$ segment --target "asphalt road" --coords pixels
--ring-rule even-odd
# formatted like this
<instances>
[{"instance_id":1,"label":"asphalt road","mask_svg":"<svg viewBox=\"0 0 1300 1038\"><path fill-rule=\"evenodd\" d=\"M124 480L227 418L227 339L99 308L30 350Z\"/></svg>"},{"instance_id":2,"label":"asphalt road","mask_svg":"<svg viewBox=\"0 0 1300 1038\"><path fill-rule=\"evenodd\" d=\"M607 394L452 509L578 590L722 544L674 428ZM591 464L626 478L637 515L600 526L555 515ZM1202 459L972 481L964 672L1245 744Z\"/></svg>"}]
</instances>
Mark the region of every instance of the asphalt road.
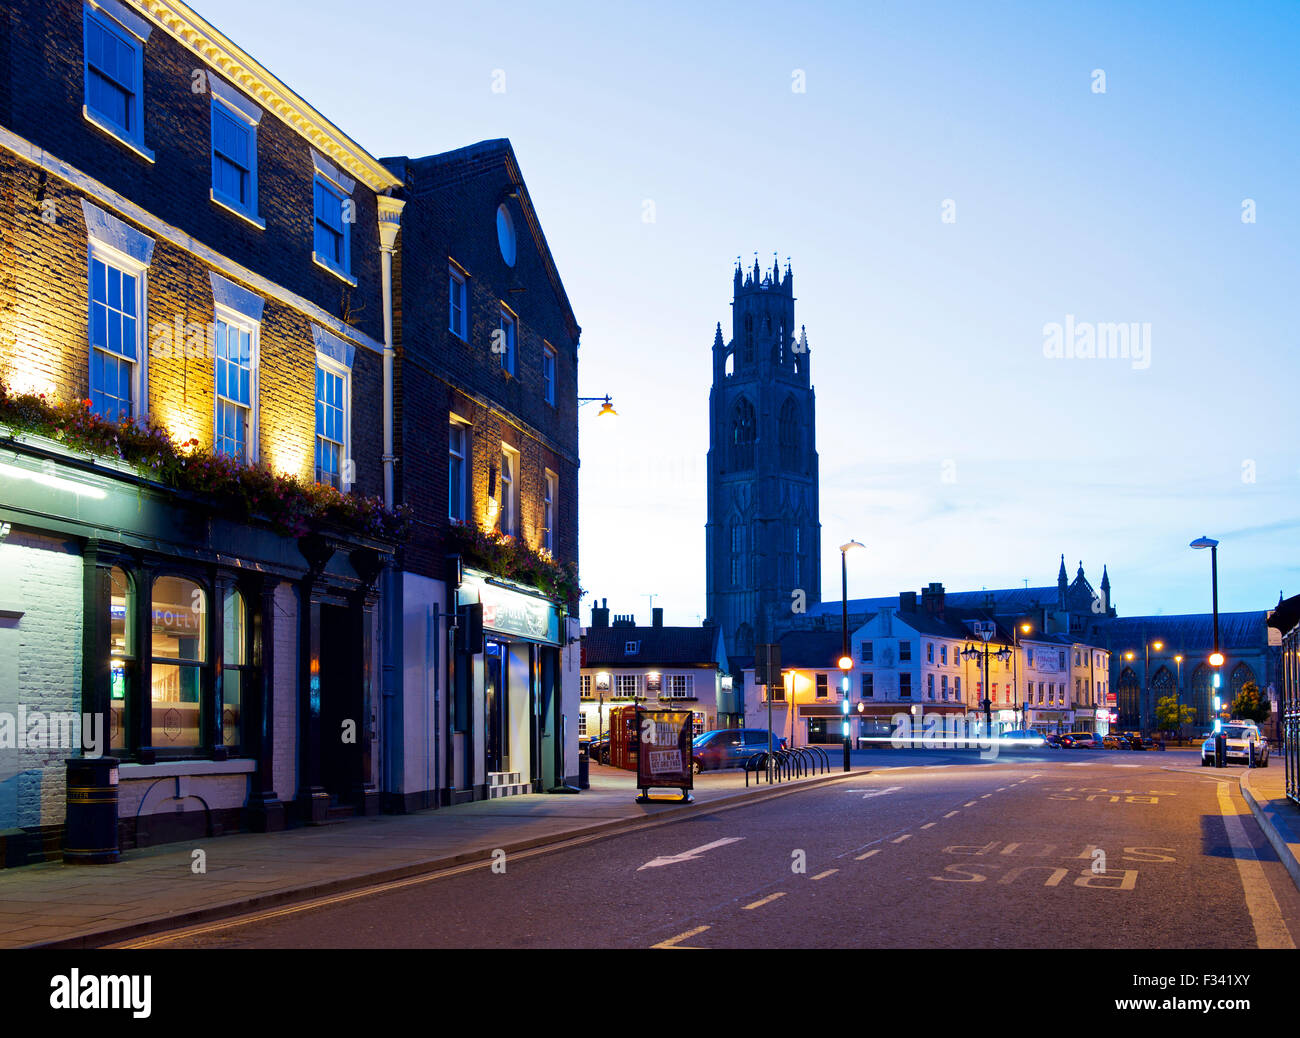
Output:
<instances>
[{"instance_id":1,"label":"asphalt road","mask_svg":"<svg viewBox=\"0 0 1300 1038\"><path fill-rule=\"evenodd\" d=\"M930 947L935 948L1268 948L1300 945L1300 896L1256 825L1236 786L1239 770L1200 769L1193 754L1096 752L1007 753L987 762L972 755L884 750L866 756L879 770L758 804L699 814L683 821L463 868L452 872L131 942L130 947L407 948L411 947L644 948Z\"/></svg>"}]
</instances>

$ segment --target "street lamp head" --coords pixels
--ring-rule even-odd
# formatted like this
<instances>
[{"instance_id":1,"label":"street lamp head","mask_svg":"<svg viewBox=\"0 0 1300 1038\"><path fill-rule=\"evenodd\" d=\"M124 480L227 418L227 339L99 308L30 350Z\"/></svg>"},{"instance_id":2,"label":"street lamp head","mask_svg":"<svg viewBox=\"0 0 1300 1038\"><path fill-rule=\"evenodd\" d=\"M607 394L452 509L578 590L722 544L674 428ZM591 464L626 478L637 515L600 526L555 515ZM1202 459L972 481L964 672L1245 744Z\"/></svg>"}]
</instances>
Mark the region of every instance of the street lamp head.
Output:
<instances>
[{"instance_id":1,"label":"street lamp head","mask_svg":"<svg viewBox=\"0 0 1300 1038\"><path fill-rule=\"evenodd\" d=\"M1164 646L1162 641L1156 641L1152 643L1152 647L1156 652L1162 651Z\"/></svg>"},{"instance_id":2,"label":"street lamp head","mask_svg":"<svg viewBox=\"0 0 1300 1038\"><path fill-rule=\"evenodd\" d=\"M854 547L865 548L865 545L855 540L850 540L850 541L840 546L841 553L847 553L847 551Z\"/></svg>"},{"instance_id":3,"label":"street lamp head","mask_svg":"<svg viewBox=\"0 0 1300 1038\"><path fill-rule=\"evenodd\" d=\"M1183 655L1177 653L1174 657L1176 663L1181 663L1184 659Z\"/></svg>"},{"instance_id":4,"label":"street lamp head","mask_svg":"<svg viewBox=\"0 0 1300 1038\"><path fill-rule=\"evenodd\" d=\"M1225 663L1225 656L1220 652L1215 651L1210 655L1208 661L1212 667L1220 667Z\"/></svg>"},{"instance_id":5,"label":"street lamp head","mask_svg":"<svg viewBox=\"0 0 1300 1038\"><path fill-rule=\"evenodd\" d=\"M1194 549L1204 549L1217 547L1219 541L1203 536L1191 542L1189 546Z\"/></svg>"},{"instance_id":6,"label":"street lamp head","mask_svg":"<svg viewBox=\"0 0 1300 1038\"><path fill-rule=\"evenodd\" d=\"M1131 651L1126 651L1124 654L1124 659L1127 661L1132 661L1135 657L1135 653Z\"/></svg>"},{"instance_id":7,"label":"street lamp head","mask_svg":"<svg viewBox=\"0 0 1300 1038\"><path fill-rule=\"evenodd\" d=\"M842 671L847 672L852 669L853 663L851 656L844 655L839 658L838 662L838 666Z\"/></svg>"},{"instance_id":8,"label":"street lamp head","mask_svg":"<svg viewBox=\"0 0 1300 1038\"><path fill-rule=\"evenodd\" d=\"M1020 627L1021 632L1026 634L1030 633L1032 629L1032 625L1028 623L1023 623Z\"/></svg>"},{"instance_id":9,"label":"street lamp head","mask_svg":"<svg viewBox=\"0 0 1300 1038\"><path fill-rule=\"evenodd\" d=\"M612 416L617 416L617 412L612 405L612 400L610 396L606 395L597 416L599 418L607 415Z\"/></svg>"}]
</instances>

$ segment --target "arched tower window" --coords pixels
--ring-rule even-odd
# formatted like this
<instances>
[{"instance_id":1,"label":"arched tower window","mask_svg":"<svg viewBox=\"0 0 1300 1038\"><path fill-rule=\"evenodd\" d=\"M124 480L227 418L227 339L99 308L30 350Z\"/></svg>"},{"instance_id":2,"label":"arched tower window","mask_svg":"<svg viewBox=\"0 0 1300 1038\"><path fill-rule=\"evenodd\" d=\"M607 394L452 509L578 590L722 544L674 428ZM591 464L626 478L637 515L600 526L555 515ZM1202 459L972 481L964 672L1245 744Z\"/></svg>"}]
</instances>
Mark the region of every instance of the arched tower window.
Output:
<instances>
[{"instance_id":1,"label":"arched tower window","mask_svg":"<svg viewBox=\"0 0 1300 1038\"><path fill-rule=\"evenodd\" d=\"M1119 726L1124 729L1136 729L1140 724L1140 684L1136 675L1131 668L1125 668L1119 678L1117 689L1117 710L1119 717Z\"/></svg>"},{"instance_id":2,"label":"arched tower window","mask_svg":"<svg viewBox=\"0 0 1300 1038\"><path fill-rule=\"evenodd\" d=\"M744 361L747 364L752 364L754 359L754 340L753 315L747 314L745 318Z\"/></svg>"},{"instance_id":3,"label":"arched tower window","mask_svg":"<svg viewBox=\"0 0 1300 1038\"><path fill-rule=\"evenodd\" d=\"M1196 711L1195 724L1203 728L1213 724L1213 706L1212 702L1213 694L1212 682L1213 670L1206 664L1202 663L1195 669L1191 681L1192 704Z\"/></svg>"},{"instance_id":4,"label":"arched tower window","mask_svg":"<svg viewBox=\"0 0 1300 1038\"><path fill-rule=\"evenodd\" d=\"M1234 702L1247 682L1255 682L1258 690L1258 684L1253 669L1247 664L1243 662L1237 665L1232 672L1230 680L1230 691L1231 701ZM1262 689L1260 694L1263 699Z\"/></svg>"},{"instance_id":5,"label":"arched tower window","mask_svg":"<svg viewBox=\"0 0 1300 1038\"><path fill-rule=\"evenodd\" d=\"M732 468L736 470L748 469L754 467L754 445L756 437L756 424L754 408L746 398L742 397L733 409L730 435Z\"/></svg>"},{"instance_id":6,"label":"arched tower window","mask_svg":"<svg viewBox=\"0 0 1300 1038\"><path fill-rule=\"evenodd\" d=\"M798 469L800 464L801 433L798 408L792 397L787 397L780 410L778 430L781 465L787 469Z\"/></svg>"}]
</instances>

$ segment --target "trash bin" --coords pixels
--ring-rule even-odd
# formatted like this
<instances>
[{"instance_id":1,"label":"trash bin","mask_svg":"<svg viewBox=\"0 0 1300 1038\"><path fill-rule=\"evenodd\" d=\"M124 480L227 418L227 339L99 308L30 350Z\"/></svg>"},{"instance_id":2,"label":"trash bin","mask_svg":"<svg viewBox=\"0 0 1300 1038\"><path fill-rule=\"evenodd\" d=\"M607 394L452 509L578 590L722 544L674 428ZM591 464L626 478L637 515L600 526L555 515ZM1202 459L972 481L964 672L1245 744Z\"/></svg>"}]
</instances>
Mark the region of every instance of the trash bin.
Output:
<instances>
[{"instance_id":1,"label":"trash bin","mask_svg":"<svg viewBox=\"0 0 1300 1038\"><path fill-rule=\"evenodd\" d=\"M587 749L584 745L580 751L578 758L578 787L584 790L589 789L589 766L590 760Z\"/></svg>"},{"instance_id":2,"label":"trash bin","mask_svg":"<svg viewBox=\"0 0 1300 1038\"><path fill-rule=\"evenodd\" d=\"M66 813L63 860L67 864L94 864L115 863L120 860L118 836L118 759L109 757L75 758L66 760Z\"/></svg>"}]
</instances>

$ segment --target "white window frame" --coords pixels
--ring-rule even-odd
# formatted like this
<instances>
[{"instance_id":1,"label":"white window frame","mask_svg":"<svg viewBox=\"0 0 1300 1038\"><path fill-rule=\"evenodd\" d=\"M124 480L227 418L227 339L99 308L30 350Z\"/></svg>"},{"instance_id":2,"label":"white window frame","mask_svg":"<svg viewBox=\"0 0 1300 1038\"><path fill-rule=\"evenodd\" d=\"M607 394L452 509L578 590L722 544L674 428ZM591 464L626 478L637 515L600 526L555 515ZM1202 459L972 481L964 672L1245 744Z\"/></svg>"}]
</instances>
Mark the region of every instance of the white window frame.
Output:
<instances>
[{"instance_id":1,"label":"white window frame","mask_svg":"<svg viewBox=\"0 0 1300 1038\"><path fill-rule=\"evenodd\" d=\"M155 160L154 152L144 145L144 86L143 59L144 47L153 28L150 23L118 0L86 0L83 4L83 118L121 143L152 164ZM90 71L88 38L91 22L112 35L133 51L135 67L135 86L129 120L133 122L134 130L119 126L108 116L90 107Z\"/></svg>"},{"instance_id":2,"label":"white window frame","mask_svg":"<svg viewBox=\"0 0 1300 1038\"><path fill-rule=\"evenodd\" d=\"M592 676L589 674L580 674L580 699L589 699L593 698L592 693Z\"/></svg>"},{"instance_id":3,"label":"white window frame","mask_svg":"<svg viewBox=\"0 0 1300 1038\"><path fill-rule=\"evenodd\" d=\"M207 78L212 98L210 120L211 125L210 150L212 183L210 187L210 200L262 230L267 226L258 215L258 172L257 132L263 111L225 83L209 73ZM217 166L216 145L216 123L219 114L245 126L249 135L249 198L246 204L218 190L215 183Z\"/></svg>"},{"instance_id":4,"label":"white window frame","mask_svg":"<svg viewBox=\"0 0 1300 1038\"><path fill-rule=\"evenodd\" d=\"M614 686L613 693L614 697L637 697L640 692L640 676L636 674L615 674L614 679ZM625 684L631 684L631 692L622 690Z\"/></svg>"},{"instance_id":5,"label":"white window frame","mask_svg":"<svg viewBox=\"0 0 1300 1038\"><path fill-rule=\"evenodd\" d=\"M558 353L549 343L543 343L543 366L544 398L546 403L554 407L556 403L556 384L558 365Z\"/></svg>"},{"instance_id":6,"label":"white window frame","mask_svg":"<svg viewBox=\"0 0 1300 1038\"><path fill-rule=\"evenodd\" d=\"M663 692L660 698L694 698L694 674L668 674L664 676Z\"/></svg>"},{"instance_id":7,"label":"white window frame","mask_svg":"<svg viewBox=\"0 0 1300 1038\"><path fill-rule=\"evenodd\" d=\"M342 211L343 203L351 200L356 181L343 174L330 162L313 149L312 154L315 171L312 183L312 253L314 262L354 287L358 284L351 272L351 227L353 222L344 218ZM340 206L340 218L343 235L343 263L338 265L331 257L319 255L315 248L316 211L315 206L315 184L320 184L338 199Z\"/></svg>"},{"instance_id":8,"label":"white window frame","mask_svg":"<svg viewBox=\"0 0 1300 1038\"><path fill-rule=\"evenodd\" d=\"M318 350L316 354L316 367L330 374L341 377L343 385L343 439L340 449L340 491L347 494L354 482L347 477L353 468L351 461L352 377L351 366L342 362L331 355ZM316 443L322 438L321 430L314 423L313 448L313 472L315 471ZM313 388L313 413L315 413L315 394Z\"/></svg>"},{"instance_id":9,"label":"white window frame","mask_svg":"<svg viewBox=\"0 0 1300 1038\"><path fill-rule=\"evenodd\" d=\"M449 265L448 271L449 277L449 330L464 342L468 342L468 277L453 265ZM455 325L455 310L454 299L458 287L461 294L460 328Z\"/></svg>"},{"instance_id":10,"label":"white window frame","mask_svg":"<svg viewBox=\"0 0 1300 1038\"><path fill-rule=\"evenodd\" d=\"M558 497L558 475L547 468L544 474L544 486L541 548L553 556L556 550L556 508Z\"/></svg>"},{"instance_id":11,"label":"white window frame","mask_svg":"<svg viewBox=\"0 0 1300 1038\"><path fill-rule=\"evenodd\" d=\"M253 465L259 461L259 443L260 321L254 321L245 314L217 302L214 306L214 323L221 322L231 328L250 333L250 391L248 404L247 453L241 460L244 464ZM213 405L213 448L216 452L219 407L223 397L217 392L214 384ZM216 355L212 359L212 370L215 380Z\"/></svg>"},{"instance_id":12,"label":"white window frame","mask_svg":"<svg viewBox=\"0 0 1300 1038\"><path fill-rule=\"evenodd\" d=\"M499 318L498 329L504 331L509 330L505 338L507 348L498 355L502 370L513 377L516 376L517 367L518 320L516 315L502 303L499 309Z\"/></svg>"},{"instance_id":13,"label":"white window frame","mask_svg":"<svg viewBox=\"0 0 1300 1038\"><path fill-rule=\"evenodd\" d=\"M149 346L148 323L148 271L151 263L154 240L103 210L82 199L82 208L87 231L86 296L88 365L94 349L92 319L93 294L92 269L94 260L110 265L136 278L137 333L136 356L132 378L132 419L148 414L148 364ZM88 396L93 393L88 366L87 373Z\"/></svg>"},{"instance_id":14,"label":"white window frame","mask_svg":"<svg viewBox=\"0 0 1300 1038\"><path fill-rule=\"evenodd\" d=\"M501 448L501 465L498 477L498 495L500 503L500 529L502 534L516 537L520 536L519 489L520 472L519 468L520 456L519 452L503 442ZM510 469L512 474L510 480L506 479L506 459L511 462Z\"/></svg>"},{"instance_id":15,"label":"white window frame","mask_svg":"<svg viewBox=\"0 0 1300 1038\"><path fill-rule=\"evenodd\" d=\"M454 414L450 414L448 422L449 443L448 452L449 493L448 500L450 521L467 522L469 518L469 495L468 490L469 470L472 453L472 428L469 423ZM460 485L457 489L451 486L450 462L453 455L451 432L452 428L458 428L463 435L462 452L457 455L461 461ZM452 513L451 496L454 490L459 490L461 516L457 516Z\"/></svg>"}]
</instances>

